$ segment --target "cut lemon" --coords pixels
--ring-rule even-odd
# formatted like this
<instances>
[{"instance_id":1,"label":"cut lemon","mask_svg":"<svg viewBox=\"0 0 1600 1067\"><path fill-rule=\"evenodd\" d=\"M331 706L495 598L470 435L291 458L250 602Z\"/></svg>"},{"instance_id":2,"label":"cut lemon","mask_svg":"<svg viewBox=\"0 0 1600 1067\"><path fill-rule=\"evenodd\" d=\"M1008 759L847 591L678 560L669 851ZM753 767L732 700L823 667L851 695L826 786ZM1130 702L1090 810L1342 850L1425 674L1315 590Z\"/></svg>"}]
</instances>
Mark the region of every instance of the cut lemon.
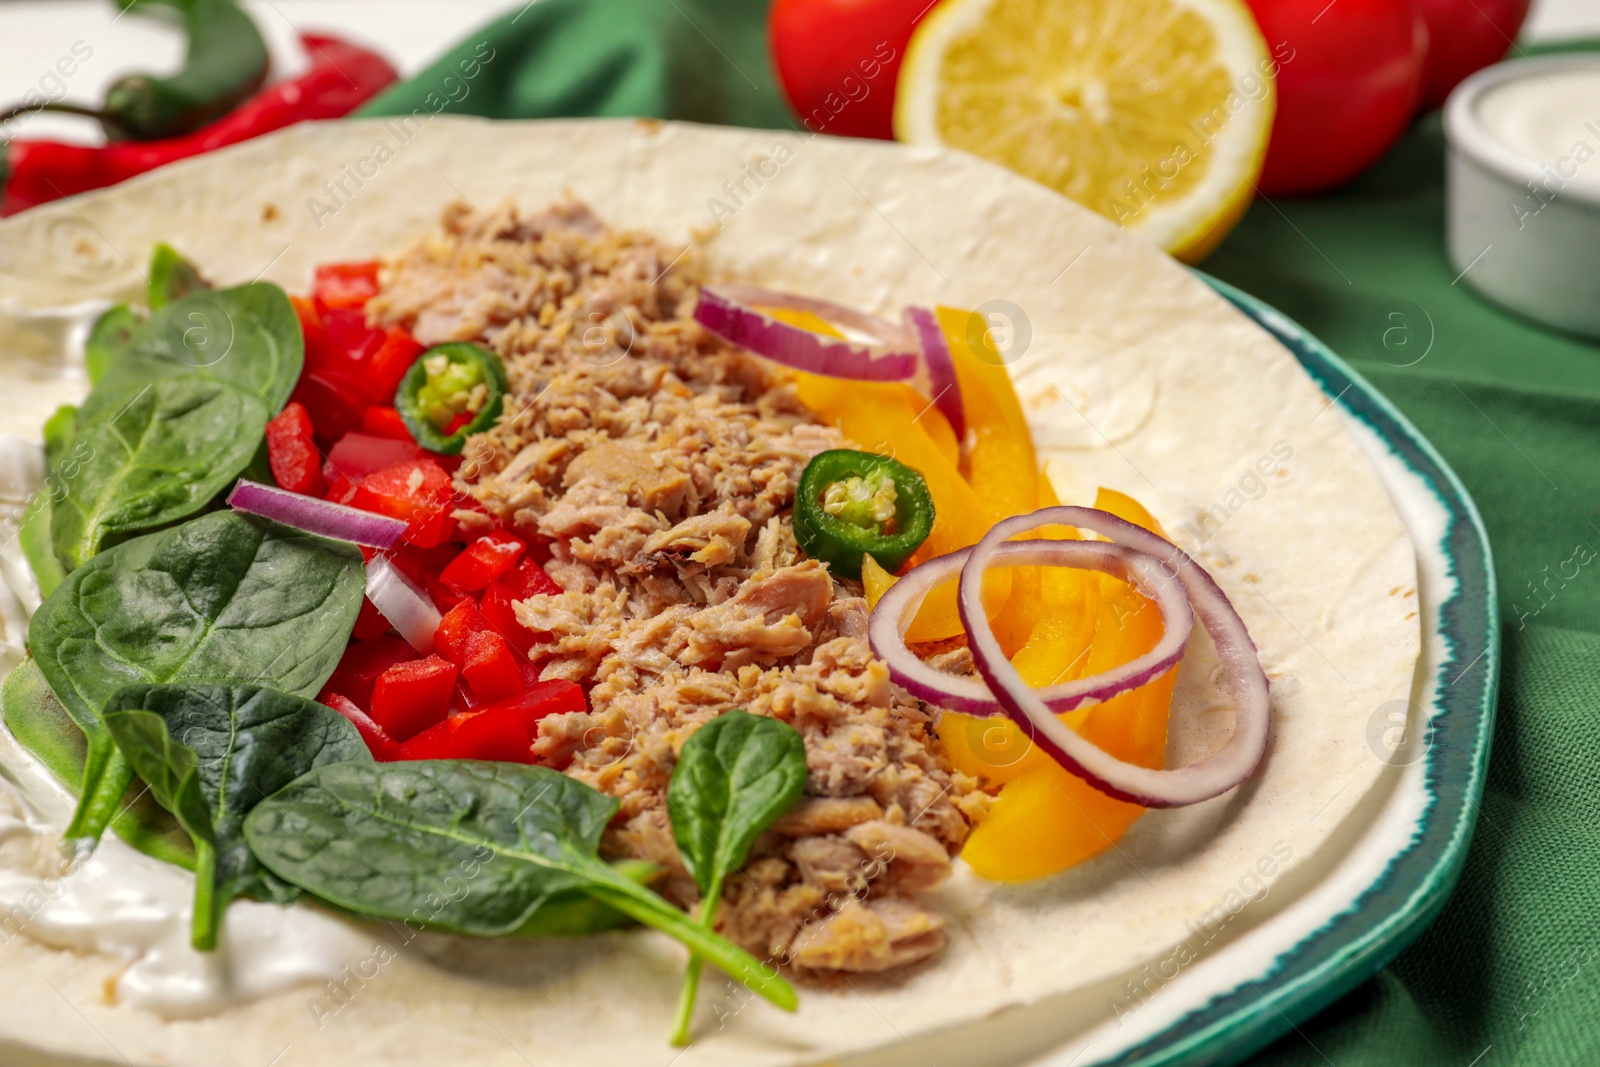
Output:
<instances>
[{"instance_id":1,"label":"cut lemon","mask_svg":"<svg viewBox=\"0 0 1600 1067\"><path fill-rule=\"evenodd\" d=\"M1244 214L1262 165L1274 111L1274 62L1248 8L1239 0L943 0L913 34L899 77L895 107L895 134L906 143L948 145L987 158L1066 195L1192 263L1204 257Z\"/></svg>"}]
</instances>

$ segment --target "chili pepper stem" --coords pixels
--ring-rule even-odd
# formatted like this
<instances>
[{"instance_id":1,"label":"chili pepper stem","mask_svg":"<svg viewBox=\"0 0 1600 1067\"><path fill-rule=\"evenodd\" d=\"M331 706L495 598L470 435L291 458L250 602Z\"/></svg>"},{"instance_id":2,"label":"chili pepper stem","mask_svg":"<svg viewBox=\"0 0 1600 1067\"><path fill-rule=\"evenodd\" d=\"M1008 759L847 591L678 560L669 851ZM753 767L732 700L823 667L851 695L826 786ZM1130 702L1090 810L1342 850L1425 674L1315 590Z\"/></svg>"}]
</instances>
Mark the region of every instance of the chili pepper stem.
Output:
<instances>
[{"instance_id":1,"label":"chili pepper stem","mask_svg":"<svg viewBox=\"0 0 1600 1067\"><path fill-rule=\"evenodd\" d=\"M104 124L115 126L116 124L105 112L93 107L63 102L44 102L39 104L19 104L0 112L0 124L6 123L26 115L42 112L69 114L93 119Z\"/></svg>"}]
</instances>

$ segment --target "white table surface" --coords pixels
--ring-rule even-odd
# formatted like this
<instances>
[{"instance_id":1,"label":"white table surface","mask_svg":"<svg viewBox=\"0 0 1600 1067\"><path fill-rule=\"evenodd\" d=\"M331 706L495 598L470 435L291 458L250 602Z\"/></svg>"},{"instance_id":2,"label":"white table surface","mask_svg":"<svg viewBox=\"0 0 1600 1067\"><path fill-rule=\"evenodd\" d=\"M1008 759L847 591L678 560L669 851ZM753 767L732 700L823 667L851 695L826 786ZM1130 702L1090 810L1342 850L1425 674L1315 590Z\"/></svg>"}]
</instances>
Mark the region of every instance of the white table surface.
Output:
<instances>
[{"instance_id":1,"label":"white table surface","mask_svg":"<svg viewBox=\"0 0 1600 1067\"><path fill-rule=\"evenodd\" d=\"M111 0L19 0L0 3L0 104L21 100L30 90L42 90L59 97L63 90L51 83L58 58L71 55L73 47L92 53L69 78L62 79L68 99L97 102L109 82L125 69L174 69L181 60L182 35L145 17L118 18ZM526 5L521 0L241 0L267 38L273 56L275 77L295 74L307 65L296 35L301 28L327 30L380 49L404 76L414 73L472 29L504 11ZM1600 33L1600 0L1536 0L1523 36L1530 41ZM86 141L99 140L92 122L39 114L11 123L10 132Z\"/></svg>"}]
</instances>

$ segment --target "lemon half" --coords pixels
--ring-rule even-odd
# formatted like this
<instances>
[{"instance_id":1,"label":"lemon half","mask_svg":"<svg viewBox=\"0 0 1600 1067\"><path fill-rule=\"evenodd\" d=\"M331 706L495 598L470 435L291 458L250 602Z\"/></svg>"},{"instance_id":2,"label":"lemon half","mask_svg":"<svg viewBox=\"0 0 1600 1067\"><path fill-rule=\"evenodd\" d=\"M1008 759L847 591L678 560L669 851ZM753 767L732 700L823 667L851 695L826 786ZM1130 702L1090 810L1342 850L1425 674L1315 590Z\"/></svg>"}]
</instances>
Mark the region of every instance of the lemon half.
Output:
<instances>
[{"instance_id":1,"label":"lemon half","mask_svg":"<svg viewBox=\"0 0 1600 1067\"><path fill-rule=\"evenodd\" d=\"M1249 203L1264 156L1275 105L1273 82L1277 66L1248 9L1238 0L943 0L913 34L899 77L894 117L897 137L904 142L953 146L1008 167L1081 203L1192 263L1204 257L1240 218Z\"/></svg>"}]
</instances>

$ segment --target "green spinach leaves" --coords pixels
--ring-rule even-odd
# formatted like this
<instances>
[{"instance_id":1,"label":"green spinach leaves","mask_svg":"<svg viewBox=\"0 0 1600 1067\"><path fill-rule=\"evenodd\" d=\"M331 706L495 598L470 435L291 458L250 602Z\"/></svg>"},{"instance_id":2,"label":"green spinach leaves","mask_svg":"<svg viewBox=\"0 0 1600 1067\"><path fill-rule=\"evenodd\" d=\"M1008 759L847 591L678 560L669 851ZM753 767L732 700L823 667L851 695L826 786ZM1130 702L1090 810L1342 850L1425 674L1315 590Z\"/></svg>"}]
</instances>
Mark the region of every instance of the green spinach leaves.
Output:
<instances>
[{"instance_id":1,"label":"green spinach leaves","mask_svg":"<svg viewBox=\"0 0 1600 1067\"><path fill-rule=\"evenodd\" d=\"M497 936L524 929L543 904L576 890L674 938L782 1008L792 1010L797 1002L793 988L773 971L597 857L599 836L617 809L617 801L564 774L542 767L460 760L345 764L315 770L254 809L245 822L246 837L257 858L275 874L342 908L381 918L408 920L470 934Z\"/></svg>"},{"instance_id":2,"label":"green spinach leaves","mask_svg":"<svg viewBox=\"0 0 1600 1067\"><path fill-rule=\"evenodd\" d=\"M134 773L100 719L101 710L124 685L187 681L259 684L309 697L316 694L338 663L360 607L364 588L362 557L356 548L232 512L215 512L167 530L138 537L99 554L69 574L35 614L30 629L30 647L40 670L67 712L87 737L87 752L79 809L66 836L99 839Z\"/></svg>"},{"instance_id":3,"label":"green spinach leaves","mask_svg":"<svg viewBox=\"0 0 1600 1067\"><path fill-rule=\"evenodd\" d=\"M281 288L260 282L225 290L209 290L194 268L168 246L160 245L152 261L149 298L152 314L146 320L119 304L97 320L86 343L85 359L94 388L63 433L71 435L79 462L70 470L52 456L51 542L62 567L69 571L96 553L108 541L166 525L199 512L249 464L263 438L266 422L283 407L295 385L303 362L303 338L296 314Z\"/></svg>"},{"instance_id":4,"label":"green spinach leaves","mask_svg":"<svg viewBox=\"0 0 1600 1067\"><path fill-rule=\"evenodd\" d=\"M299 891L262 870L242 836L245 817L259 802L312 770L334 763L372 760L356 728L345 717L311 700L259 686L177 685L133 685L119 690L101 712L102 721L136 773L146 781L159 803L174 815L193 840L196 858L196 892L192 932L194 947L205 952L215 948L222 911L228 901L241 894L287 904Z\"/></svg>"},{"instance_id":5,"label":"green spinach leaves","mask_svg":"<svg viewBox=\"0 0 1600 1067\"><path fill-rule=\"evenodd\" d=\"M792 807L803 791L807 770L803 740L791 726L776 720L733 709L700 727L683 746L666 793L675 840L686 867L703 894L698 924L711 930L726 876L743 865L756 837ZM686 971L673 1039L675 1045L686 1044L703 961L692 953Z\"/></svg>"}]
</instances>

